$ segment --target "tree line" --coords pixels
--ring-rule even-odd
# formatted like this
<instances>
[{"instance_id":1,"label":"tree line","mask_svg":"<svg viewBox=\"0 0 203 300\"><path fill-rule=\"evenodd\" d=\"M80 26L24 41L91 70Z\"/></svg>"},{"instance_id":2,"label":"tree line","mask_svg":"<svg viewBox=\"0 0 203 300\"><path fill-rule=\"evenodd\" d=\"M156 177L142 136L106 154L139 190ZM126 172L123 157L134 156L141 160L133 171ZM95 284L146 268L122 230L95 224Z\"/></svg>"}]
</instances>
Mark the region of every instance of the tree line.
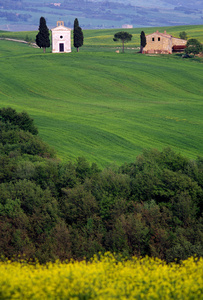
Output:
<instances>
[{"instance_id":1,"label":"tree line","mask_svg":"<svg viewBox=\"0 0 203 300\"><path fill-rule=\"evenodd\" d=\"M144 151L131 163L126 163L121 166L108 167L102 170L94 163L89 163L84 157L79 157L74 161L64 162L57 159L55 151L39 138L37 129L32 118L25 112L17 113L13 108L1 108L0 113L0 230L1 234L0 245L0 258L37 260L42 263L57 260L90 258L95 254L103 253L110 251L129 258L134 255L160 257L168 262L181 260L193 255L202 256L203 252L203 158L199 157L195 160L190 160L168 148L159 151L154 149Z\"/></svg>"},{"instance_id":2,"label":"tree line","mask_svg":"<svg viewBox=\"0 0 203 300\"><path fill-rule=\"evenodd\" d=\"M45 53L46 48L50 47L49 30L46 24L46 21L44 17L40 18L39 30L38 34L36 36L36 43L41 49L42 47ZM73 40L74 47L78 50L76 51L79 52L79 48L82 47L84 40L83 32L79 24L77 17L74 21ZM194 56L202 52L202 46L200 42L196 39L189 39L186 46L185 50L185 54L188 55L192 53ZM119 39L122 43L122 51L124 54L124 44L132 39L133 35L129 33L124 31L122 31L115 33L113 39L116 43ZM141 31L140 38L140 53L143 53L143 50L146 45L146 37L144 31ZM183 39L187 39L187 35L185 31L179 33L179 37Z\"/></svg>"}]
</instances>

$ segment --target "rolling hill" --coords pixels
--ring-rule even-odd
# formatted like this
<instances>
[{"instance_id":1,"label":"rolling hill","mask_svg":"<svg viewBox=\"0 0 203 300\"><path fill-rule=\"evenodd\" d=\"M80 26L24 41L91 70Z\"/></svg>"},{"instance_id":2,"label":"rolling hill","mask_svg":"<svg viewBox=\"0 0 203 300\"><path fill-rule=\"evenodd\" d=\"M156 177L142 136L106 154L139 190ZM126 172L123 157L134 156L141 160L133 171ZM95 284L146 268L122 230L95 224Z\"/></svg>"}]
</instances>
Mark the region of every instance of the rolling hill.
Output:
<instances>
[{"instance_id":1,"label":"rolling hill","mask_svg":"<svg viewBox=\"0 0 203 300\"><path fill-rule=\"evenodd\" d=\"M105 166L111 163L119 164L133 161L143 148L154 148L161 149L168 146L190 158L194 158L203 154L202 131L203 127L202 96L202 64L200 59L184 60L179 55L165 56L147 56L138 54L135 49L139 44L139 36L138 31L134 30L134 40L129 44L125 54L115 53L115 49L121 45L112 42L113 30L87 30L85 34L85 44L78 54L75 50L69 54L51 54L49 48L45 56L40 49L33 48L28 45L4 40L0 40L0 76L1 80L0 93L0 107L10 106L19 111L25 110L34 118L42 139L47 142L56 149L59 157L65 160L74 159L79 156L83 156L92 162L96 162L101 166ZM186 31L202 40L202 26L193 27L194 35L190 26ZM167 28L167 32L172 33L181 31L182 27ZM28 33L9 33L19 38ZM34 36L34 32L29 35Z\"/></svg>"}]
</instances>

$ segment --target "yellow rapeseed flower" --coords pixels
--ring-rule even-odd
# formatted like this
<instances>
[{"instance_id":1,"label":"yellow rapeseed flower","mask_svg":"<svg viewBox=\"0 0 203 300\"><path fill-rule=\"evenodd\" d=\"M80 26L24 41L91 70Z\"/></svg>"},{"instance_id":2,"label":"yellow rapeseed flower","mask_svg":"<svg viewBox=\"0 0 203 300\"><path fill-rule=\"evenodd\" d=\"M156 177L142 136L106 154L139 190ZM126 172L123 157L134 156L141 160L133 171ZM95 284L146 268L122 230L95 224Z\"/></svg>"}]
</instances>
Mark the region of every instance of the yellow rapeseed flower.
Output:
<instances>
[{"instance_id":1,"label":"yellow rapeseed flower","mask_svg":"<svg viewBox=\"0 0 203 300\"><path fill-rule=\"evenodd\" d=\"M81 261L82 262L74 261L63 263L57 262L44 265L36 264L27 264L24 262L0 262L0 299L45 299L123 299L162 299L166 300L177 299L185 300L190 299L195 299L199 300L203 299L203 260L202 258L197 261L192 257L179 264L172 263L168 264L160 260L147 257L140 259L135 257L130 260L117 261L112 254L107 253L99 259L95 256L91 262Z\"/></svg>"}]
</instances>

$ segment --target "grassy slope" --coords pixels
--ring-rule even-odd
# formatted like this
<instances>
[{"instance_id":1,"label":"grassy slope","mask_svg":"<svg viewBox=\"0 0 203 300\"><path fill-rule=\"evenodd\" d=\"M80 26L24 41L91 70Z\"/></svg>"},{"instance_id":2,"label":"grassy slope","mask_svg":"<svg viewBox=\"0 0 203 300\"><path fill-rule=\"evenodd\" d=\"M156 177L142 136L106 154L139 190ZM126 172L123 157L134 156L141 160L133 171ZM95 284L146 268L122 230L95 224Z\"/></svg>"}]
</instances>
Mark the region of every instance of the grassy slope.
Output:
<instances>
[{"instance_id":1,"label":"grassy slope","mask_svg":"<svg viewBox=\"0 0 203 300\"><path fill-rule=\"evenodd\" d=\"M117 32L122 30L127 31L133 35L133 39L127 46L135 46L133 45L139 46L140 42L140 33L143 29L146 35L152 33L157 30L161 32L167 31L167 32L175 37L179 37L179 32L183 31L187 32L188 38L197 38L203 44L203 25L187 25L189 26L159 27L142 28L124 29L112 29L88 30L84 30L84 35L85 39L84 42L84 46L91 47L100 46L115 47L116 43L113 40L113 35ZM0 37L10 37L20 39L25 39L26 35L27 35L34 40L36 36L37 32L6 32L0 31ZM119 47L119 42L118 45Z\"/></svg>"},{"instance_id":2,"label":"grassy slope","mask_svg":"<svg viewBox=\"0 0 203 300\"><path fill-rule=\"evenodd\" d=\"M108 33L107 40L111 38L112 30L107 31L87 31L85 36L93 37L91 41L86 38L86 44L78 54L74 51L70 54L43 54L41 49L35 49L23 44L5 41L0 41L0 107L11 106L19 111L25 110L34 117L42 138L57 149L58 155L66 160L85 155L89 161L94 161L103 166L112 162L119 164L132 161L140 153L142 149L152 147L161 149L166 146L171 146L176 150L191 158L203 154L202 141L203 114L202 109L202 64L194 61L186 60L171 56L150 57L131 52L124 54L117 54L110 48L106 51L99 52L98 47L93 47L94 38L98 40L98 35L102 36ZM92 51L87 51L88 46L92 46Z\"/></svg>"}]
</instances>

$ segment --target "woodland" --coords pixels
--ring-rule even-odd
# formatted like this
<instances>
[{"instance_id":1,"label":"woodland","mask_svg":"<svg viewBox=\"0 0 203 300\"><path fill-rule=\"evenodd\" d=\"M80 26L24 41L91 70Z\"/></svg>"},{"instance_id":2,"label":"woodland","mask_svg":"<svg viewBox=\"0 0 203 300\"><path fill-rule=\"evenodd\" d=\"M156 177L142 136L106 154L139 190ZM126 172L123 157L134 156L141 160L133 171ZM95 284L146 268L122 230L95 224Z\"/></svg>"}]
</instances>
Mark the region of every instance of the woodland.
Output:
<instances>
[{"instance_id":1,"label":"woodland","mask_svg":"<svg viewBox=\"0 0 203 300\"><path fill-rule=\"evenodd\" d=\"M125 163L120 166L112 165L103 169L99 168L96 163L90 163L83 157L78 157L75 161L63 162L57 158L55 150L39 138L38 131L33 119L25 112L18 113L12 107L0 108L0 230L1 234L0 245L1 260L8 258L12 260L24 259L44 263L50 261L76 259L90 259L94 254L101 255L108 251L127 258L134 256L142 257L147 255L153 257L157 257L167 262L178 261L194 256L203 256L203 158L198 156L196 160L187 158L169 148L159 151L155 149L145 150L131 163Z\"/></svg>"}]
</instances>

